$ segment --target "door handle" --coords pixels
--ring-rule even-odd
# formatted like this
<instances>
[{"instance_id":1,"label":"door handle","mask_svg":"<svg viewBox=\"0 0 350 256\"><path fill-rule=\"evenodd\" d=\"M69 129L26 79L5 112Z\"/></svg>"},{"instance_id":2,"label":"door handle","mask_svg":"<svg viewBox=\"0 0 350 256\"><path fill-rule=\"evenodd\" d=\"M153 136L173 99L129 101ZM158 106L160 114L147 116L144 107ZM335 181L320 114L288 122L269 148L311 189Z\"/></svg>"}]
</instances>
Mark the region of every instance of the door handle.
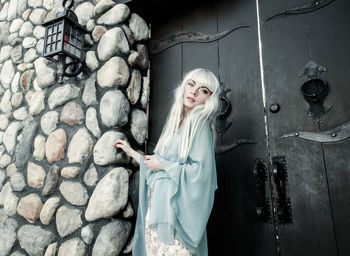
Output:
<instances>
[{"instance_id":1,"label":"door handle","mask_svg":"<svg viewBox=\"0 0 350 256\"><path fill-rule=\"evenodd\" d=\"M267 161L263 159L259 158L255 160L255 161L253 169L253 173L255 178L256 192L256 213L259 221L262 222L267 223L271 220L270 201L268 195L267 196L268 191L267 186L268 186L267 165Z\"/></svg>"},{"instance_id":2,"label":"door handle","mask_svg":"<svg viewBox=\"0 0 350 256\"><path fill-rule=\"evenodd\" d=\"M277 192L276 198L277 208L277 215L279 224L289 224L293 222L292 215L291 202L288 191L288 178L286 160L284 156L272 157L272 170L274 182Z\"/></svg>"}]
</instances>

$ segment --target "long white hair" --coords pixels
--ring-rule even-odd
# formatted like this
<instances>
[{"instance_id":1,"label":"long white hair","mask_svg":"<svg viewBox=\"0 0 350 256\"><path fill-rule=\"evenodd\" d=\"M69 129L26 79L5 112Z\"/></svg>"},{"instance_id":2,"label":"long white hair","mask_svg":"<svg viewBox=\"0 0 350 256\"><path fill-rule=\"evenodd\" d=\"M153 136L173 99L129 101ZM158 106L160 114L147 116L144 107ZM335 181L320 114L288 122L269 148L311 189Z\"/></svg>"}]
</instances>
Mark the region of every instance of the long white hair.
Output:
<instances>
[{"instance_id":1,"label":"long white hair","mask_svg":"<svg viewBox=\"0 0 350 256\"><path fill-rule=\"evenodd\" d=\"M195 135L202 128L206 121L208 122L214 135L215 129L215 122L220 106L220 101L219 97L220 93L220 83L214 74L207 69L199 68L191 71L186 74L181 84L175 89L174 102L169 113L168 117L160 137L154 151L161 156L163 155L167 147L170 143L173 137L177 133L183 114L184 108L183 95L187 80L191 79L206 86L212 93L206 100L204 104L197 106L190 111L182 121L182 127L178 154L182 160L186 161Z\"/></svg>"}]
</instances>

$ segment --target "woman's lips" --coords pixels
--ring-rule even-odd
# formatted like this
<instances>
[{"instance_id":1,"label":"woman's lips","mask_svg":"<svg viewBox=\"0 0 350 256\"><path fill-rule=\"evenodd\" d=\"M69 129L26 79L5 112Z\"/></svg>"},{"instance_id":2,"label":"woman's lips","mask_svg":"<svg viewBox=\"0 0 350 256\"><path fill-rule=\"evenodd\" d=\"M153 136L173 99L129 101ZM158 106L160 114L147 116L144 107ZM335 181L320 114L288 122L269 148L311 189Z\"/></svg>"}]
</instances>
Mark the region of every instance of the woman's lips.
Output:
<instances>
[{"instance_id":1,"label":"woman's lips","mask_svg":"<svg viewBox=\"0 0 350 256\"><path fill-rule=\"evenodd\" d=\"M190 97L187 97L187 99L191 102L195 102L194 98Z\"/></svg>"}]
</instances>

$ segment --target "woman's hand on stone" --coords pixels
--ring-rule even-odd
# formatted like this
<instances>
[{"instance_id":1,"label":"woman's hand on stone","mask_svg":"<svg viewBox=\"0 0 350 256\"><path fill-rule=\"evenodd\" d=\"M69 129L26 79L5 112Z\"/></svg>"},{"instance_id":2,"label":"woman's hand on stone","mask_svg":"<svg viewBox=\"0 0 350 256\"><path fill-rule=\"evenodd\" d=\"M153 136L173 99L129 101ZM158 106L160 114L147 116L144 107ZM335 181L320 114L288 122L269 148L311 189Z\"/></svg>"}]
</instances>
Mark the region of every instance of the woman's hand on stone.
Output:
<instances>
[{"instance_id":1,"label":"woman's hand on stone","mask_svg":"<svg viewBox=\"0 0 350 256\"><path fill-rule=\"evenodd\" d=\"M127 155L131 157L136 161L139 163L141 154L137 152L133 149L131 147L127 141L121 140L120 139L116 141L115 140L114 147L122 149Z\"/></svg>"},{"instance_id":2,"label":"woman's hand on stone","mask_svg":"<svg viewBox=\"0 0 350 256\"><path fill-rule=\"evenodd\" d=\"M159 161L155 155L144 155L144 162L148 169L150 169L152 171L159 171L163 169L160 162Z\"/></svg>"}]
</instances>

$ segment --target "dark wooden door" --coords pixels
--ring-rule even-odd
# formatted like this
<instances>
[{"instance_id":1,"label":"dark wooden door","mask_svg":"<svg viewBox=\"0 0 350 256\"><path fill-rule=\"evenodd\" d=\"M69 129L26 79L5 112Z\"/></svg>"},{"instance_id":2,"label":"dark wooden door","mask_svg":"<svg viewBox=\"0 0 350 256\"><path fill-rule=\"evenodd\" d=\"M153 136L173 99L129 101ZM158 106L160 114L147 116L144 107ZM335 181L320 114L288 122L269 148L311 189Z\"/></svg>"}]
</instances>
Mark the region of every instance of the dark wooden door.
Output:
<instances>
[{"instance_id":1,"label":"dark wooden door","mask_svg":"<svg viewBox=\"0 0 350 256\"><path fill-rule=\"evenodd\" d=\"M285 221L287 216L276 216L278 226L279 244L281 255L350 255L350 236L349 205L350 193L347 188L350 183L350 146L348 141L343 141L350 135L341 136L347 128L342 125L350 120L349 105L350 88L346 84L350 77L348 61L350 56L350 3L344 0L330 1L320 1L298 0L279 2L268 0L259 0L263 67L266 100L270 161L274 161L273 157L280 156L285 157L288 178L285 198L290 199L292 220ZM280 111L270 111L271 105L273 110L277 103L280 107ZM310 95L308 104L302 93ZM280 202L276 202L277 211L283 211L278 207ZM325 83L330 89L327 96ZM275 200L280 200L277 194Z\"/></svg>"},{"instance_id":2,"label":"dark wooden door","mask_svg":"<svg viewBox=\"0 0 350 256\"><path fill-rule=\"evenodd\" d=\"M350 146L347 137L350 132L349 96L350 90L346 80L350 78L350 70L347 61L350 56L350 15L350 4L345 0L312 2L308 0L298 0L279 2L268 0L225 0L212 3L190 5L174 13L168 11L166 15L152 23L150 119L149 128L148 151L151 151L160 134L173 98L173 92L185 73L196 67L210 68L230 91L226 95L232 105L232 109L226 117L219 120L217 147L231 145L230 150L216 154L219 189L216 193L214 208L208 224L209 255L347 255L350 251L350 227L349 212L350 192L346 189L350 184ZM301 92L301 85L313 79L317 82L304 85L304 95L315 89L317 95L326 83L331 89L321 106L313 104L312 119L306 113L309 107ZM209 35L210 42L194 42L198 32ZM327 72L318 73L310 66L311 61L326 68ZM291 7L291 12L305 12L297 15L274 15ZM305 76L299 76L304 69ZM264 179L264 165L267 171Z\"/></svg>"},{"instance_id":3,"label":"dark wooden door","mask_svg":"<svg viewBox=\"0 0 350 256\"><path fill-rule=\"evenodd\" d=\"M256 214L256 185L253 170L256 159L266 159L268 155L266 144L262 90L260 76L259 52L255 1L245 1L222 1L217 5L203 3L192 7L157 23L152 23L152 41L154 48L150 51L155 51L155 45L161 46L159 41L181 33L187 33L189 39L191 33L202 33L214 37L226 31L234 30L222 38L209 42L202 43L194 42L182 42L168 48L160 53L151 54L151 72L152 90L150 102L150 128L149 138L151 146L156 142L159 136L173 97L172 91L178 84L186 72L198 67L203 67L212 70L223 84L230 90L226 95L232 105L232 109L227 117L218 121L220 128L217 141L217 147L231 145L232 150L216 154L218 181L218 189L216 193L214 207L208 226L209 255L274 255L274 236L272 220L267 223L260 222ZM267 191L267 200L270 195ZM172 42L177 42L175 37Z\"/></svg>"}]
</instances>

